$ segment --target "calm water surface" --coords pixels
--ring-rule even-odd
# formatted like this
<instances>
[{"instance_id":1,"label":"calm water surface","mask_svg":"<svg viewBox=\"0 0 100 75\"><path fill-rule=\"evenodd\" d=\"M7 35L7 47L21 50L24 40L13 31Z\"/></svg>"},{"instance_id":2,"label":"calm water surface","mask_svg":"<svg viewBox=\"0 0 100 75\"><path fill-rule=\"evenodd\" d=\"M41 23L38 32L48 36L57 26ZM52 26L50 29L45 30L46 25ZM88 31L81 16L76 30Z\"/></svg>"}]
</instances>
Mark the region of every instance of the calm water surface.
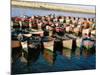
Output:
<instances>
[{"instance_id":1,"label":"calm water surface","mask_svg":"<svg viewBox=\"0 0 100 75\"><path fill-rule=\"evenodd\" d=\"M51 10L37 9L28 8L18 7L13 6L11 12L12 10L11 15L11 16L15 16L28 15L28 16L37 15L43 16L51 14L55 14L57 16L61 15L62 16L68 16L81 17L91 18L95 17L95 14L89 14L79 13L67 12L59 11Z\"/></svg>"}]
</instances>

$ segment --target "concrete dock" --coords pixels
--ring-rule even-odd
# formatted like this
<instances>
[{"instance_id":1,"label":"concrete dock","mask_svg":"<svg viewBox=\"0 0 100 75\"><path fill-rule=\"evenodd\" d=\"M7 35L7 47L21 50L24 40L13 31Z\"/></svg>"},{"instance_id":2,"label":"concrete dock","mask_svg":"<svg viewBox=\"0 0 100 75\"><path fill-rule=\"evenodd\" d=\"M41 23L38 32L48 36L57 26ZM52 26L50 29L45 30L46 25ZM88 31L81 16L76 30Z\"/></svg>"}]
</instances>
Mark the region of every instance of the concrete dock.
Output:
<instances>
[{"instance_id":1,"label":"concrete dock","mask_svg":"<svg viewBox=\"0 0 100 75\"><path fill-rule=\"evenodd\" d=\"M23 1L18 1L15 0L11 1L12 6L26 7L31 8L37 8L41 9L54 10L62 11L69 12L76 12L81 13L94 14L96 13L95 10L88 10L90 9L86 10L88 9L83 9L78 7L66 6L55 5L52 3L41 2L37 2Z\"/></svg>"}]
</instances>

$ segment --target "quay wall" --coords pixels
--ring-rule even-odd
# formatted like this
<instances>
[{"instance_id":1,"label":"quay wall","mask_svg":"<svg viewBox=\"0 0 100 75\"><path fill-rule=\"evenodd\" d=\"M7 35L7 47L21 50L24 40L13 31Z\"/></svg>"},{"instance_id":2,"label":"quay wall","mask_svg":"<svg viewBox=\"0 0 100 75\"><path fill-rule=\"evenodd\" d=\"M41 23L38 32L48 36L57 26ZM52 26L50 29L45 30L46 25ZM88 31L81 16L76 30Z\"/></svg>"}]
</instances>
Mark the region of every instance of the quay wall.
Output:
<instances>
[{"instance_id":1,"label":"quay wall","mask_svg":"<svg viewBox=\"0 0 100 75\"><path fill-rule=\"evenodd\" d=\"M63 6L55 5L51 3L47 3L43 2L45 3L41 2L32 2L22 1L18 1L14 0L16 1L11 1L12 6L18 6L23 7L36 8L42 9L55 10L68 12L72 12L83 13L91 14L95 14L95 10L89 10L76 7L68 6Z\"/></svg>"}]
</instances>

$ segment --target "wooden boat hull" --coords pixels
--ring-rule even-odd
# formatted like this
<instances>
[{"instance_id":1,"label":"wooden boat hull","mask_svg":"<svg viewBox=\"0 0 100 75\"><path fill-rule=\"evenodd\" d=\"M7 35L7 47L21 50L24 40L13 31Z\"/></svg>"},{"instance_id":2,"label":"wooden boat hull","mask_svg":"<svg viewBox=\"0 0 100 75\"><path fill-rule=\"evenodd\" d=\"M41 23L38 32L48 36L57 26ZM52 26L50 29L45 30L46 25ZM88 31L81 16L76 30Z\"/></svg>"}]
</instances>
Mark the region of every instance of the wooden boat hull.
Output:
<instances>
[{"instance_id":1,"label":"wooden boat hull","mask_svg":"<svg viewBox=\"0 0 100 75\"><path fill-rule=\"evenodd\" d=\"M49 64L53 64L55 61L55 57L56 59L55 54L53 47L53 41L49 42L44 42L44 51L43 55L45 59Z\"/></svg>"}]
</instances>

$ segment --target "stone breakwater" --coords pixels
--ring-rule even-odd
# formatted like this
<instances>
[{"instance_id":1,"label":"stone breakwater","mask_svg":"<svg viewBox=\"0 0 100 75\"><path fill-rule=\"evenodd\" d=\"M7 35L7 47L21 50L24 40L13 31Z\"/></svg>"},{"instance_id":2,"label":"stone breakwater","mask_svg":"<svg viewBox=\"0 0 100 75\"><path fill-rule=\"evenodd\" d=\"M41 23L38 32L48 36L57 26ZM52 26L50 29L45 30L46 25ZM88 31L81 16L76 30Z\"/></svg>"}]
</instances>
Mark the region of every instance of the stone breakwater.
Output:
<instances>
[{"instance_id":1,"label":"stone breakwater","mask_svg":"<svg viewBox=\"0 0 100 75\"><path fill-rule=\"evenodd\" d=\"M35 8L44 9L51 10L55 10L69 12L76 12L81 13L94 14L96 13L95 10L91 10L83 9L78 7L66 6L55 5L51 3L35 2L29 2L25 1L27 2L23 1L13 1L11 2L12 6L17 6L22 7Z\"/></svg>"}]
</instances>

